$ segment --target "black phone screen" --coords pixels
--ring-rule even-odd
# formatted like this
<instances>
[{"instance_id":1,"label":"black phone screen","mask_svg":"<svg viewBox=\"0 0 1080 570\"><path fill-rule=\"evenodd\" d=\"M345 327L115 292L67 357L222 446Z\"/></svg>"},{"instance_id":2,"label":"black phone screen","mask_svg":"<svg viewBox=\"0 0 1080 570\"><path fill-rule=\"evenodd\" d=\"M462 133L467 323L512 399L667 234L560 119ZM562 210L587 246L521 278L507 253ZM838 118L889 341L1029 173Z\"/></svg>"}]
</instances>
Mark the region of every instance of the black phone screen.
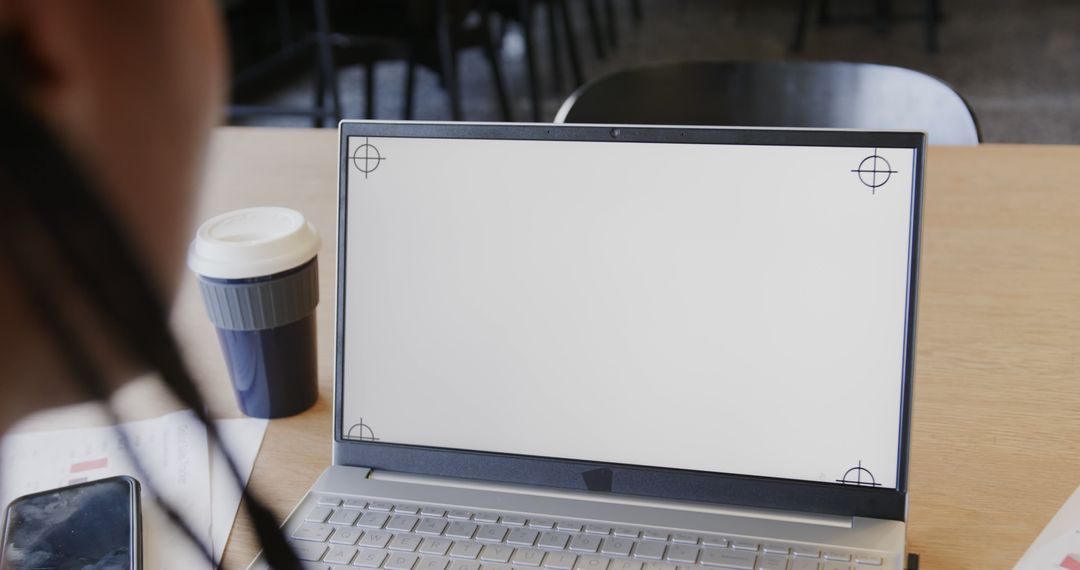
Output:
<instances>
[{"instance_id":1,"label":"black phone screen","mask_svg":"<svg viewBox=\"0 0 1080 570\"><path fill-rule=\"evenodd\" d=\"M137 545L137 484L132 478L120 477L82 484L25 496L13 502L8 511L4 536L3 562L0 566L5 570L26 570L46 568L60 570L138 570L135 560Z\"/></svg>"}]
</instances>

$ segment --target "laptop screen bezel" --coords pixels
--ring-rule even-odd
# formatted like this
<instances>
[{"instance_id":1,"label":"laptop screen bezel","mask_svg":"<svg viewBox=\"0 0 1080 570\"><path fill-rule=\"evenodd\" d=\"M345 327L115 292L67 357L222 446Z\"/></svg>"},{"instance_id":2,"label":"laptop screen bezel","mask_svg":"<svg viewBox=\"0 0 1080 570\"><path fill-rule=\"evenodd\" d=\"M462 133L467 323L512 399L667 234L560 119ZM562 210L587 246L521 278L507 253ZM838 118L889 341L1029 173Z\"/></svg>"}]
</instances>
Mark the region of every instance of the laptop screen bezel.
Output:
<instances>
[{"instance_id":1,"label":"laptop screen bezel","mask_svg":"<svg viewBox=\"0 0 1080 570\"><path fill-rule=\"evenodd\" d=\"M807 129L529 124L344 121L339 126L336 326L334 397L334 464L406 473L579 490L599 490L626 495L836 515L906 521L911 412L923 178L926 135L918 132ZM347 439L343 438L343 404L338 395L342 393L344 378L344 324L346 304L347 189L348 139L355 136L373 137L604 142L611 143L657 143L904 148L915 150L908 272L908 289L896 489L888 489L742 475L586 461Z\"/></svg>"}]
</instances>

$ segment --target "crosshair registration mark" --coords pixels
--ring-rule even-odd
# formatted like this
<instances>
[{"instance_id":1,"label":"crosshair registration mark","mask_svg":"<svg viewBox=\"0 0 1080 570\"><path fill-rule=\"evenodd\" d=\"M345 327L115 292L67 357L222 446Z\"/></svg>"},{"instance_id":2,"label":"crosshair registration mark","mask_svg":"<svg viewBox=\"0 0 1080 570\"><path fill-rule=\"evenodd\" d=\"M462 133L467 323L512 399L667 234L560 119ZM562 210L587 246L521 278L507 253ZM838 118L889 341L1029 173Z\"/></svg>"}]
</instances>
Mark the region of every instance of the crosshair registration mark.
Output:
<instances>
[{"instance_id":1,"label":"crosshair registration mark","mask_svg":"<svg viewBox=\"0 0 1080 570\"><path fill-rule=\"evenodd\" d=\"M376 170L381 162L388 159L382 156L377 148L369 143L369 139L365 136L365 142L357 147L352 156L353 166L363 173L366 179L370 173Z\"/></svg>"},{"instance_id":2,"label":"crosshair registration mark","mask_svg":"<svg viewBox=\"0 0 1080 570\"><path fill-rule=\"evenodd\" d=\"M863 159L860 163L857 169L850 171L857 174L861 182L872 190L872 193L876 193L876 189L887 183L893 173L894 175L897 171L891 169L891 166L886 159L878 155L877 148L872 155Z\"/></svg>"}]
</instances>

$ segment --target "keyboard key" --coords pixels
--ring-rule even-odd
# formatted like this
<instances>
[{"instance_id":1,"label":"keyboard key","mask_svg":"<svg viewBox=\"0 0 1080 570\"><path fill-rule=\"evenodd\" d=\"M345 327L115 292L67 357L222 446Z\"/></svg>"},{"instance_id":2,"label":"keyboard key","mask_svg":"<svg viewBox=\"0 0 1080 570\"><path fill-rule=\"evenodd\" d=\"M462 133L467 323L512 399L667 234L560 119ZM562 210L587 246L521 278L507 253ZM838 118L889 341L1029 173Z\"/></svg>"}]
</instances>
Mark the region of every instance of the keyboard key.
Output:
<instances>
[{"instance_id":1,"label":"keyboard key","mask_svg":"<svg viewBox=\"0 0 1080 570\"><path fill-rule=\"evenodd\" d=\"M395 505L393 511L396 513L415 515L420 511L419 507L415 505Z\"/></svg>"},{"instance_id":2,"label":"keyboard key","mask_svg":"<svg viewBox=\"0 0 1080 570\"><path fill-rule=\"evenodd\" d=\"M787 570L787 562L789 560L785 557L769 556L760 556L757 561L756 570Z\"/></svg>"},{"instance_id":3,"label":"keyboard key","mask_svg":"<svg viewBox=\"0 0 1080 570\"><path fill-rule=\"evenodd\" d=\"M506 542L512 544L526 546L532 546L539 534L538 531L524 528L516 528L510 532L506 539Z\"/></svg>"},{"instance_id":4,"label":"keyboard key","mask_svg":"<svg viewBox=\"0 0 1080 570\"><path fill-rule=\"evenodd\" d=\"M627 538L632 538L637 539L641 533L636 529L625 527L614 527L613 532L614 536L618 537Z\"/></svg>"},{"instance_id":5,"label":"keyboard key","mask_svg":"<svg viewBox=\"0 0 1080 570\"><path fill-rule=\"evenodd\" d=\"M759 545L755 542L751 541L739 540L735 540L737 541L732 541L731 545L732 549L736 550L756 552L759 548Z\"/></svg>"},{"instance_id":6,"label":"keyboard key","mask_svg":"<svg viewBox=\"0 0 1080 570\"><path fill-rule=\"evenodd\" d=\"M440 556L444 556L452 545L452 541L444 538L424 538L419 550L422 554L428 554Z\"/></svg>"},{"instance_id":7,"label":"keyboard key","mask_svg":"<svg viewBox=\"0 0 1080 570\"><path fill-rule=\"evenodd\" d=\"M511 558L510 563L515 566L524 566L539 567L545 554L543 551L525 548L517 548Z\"/></svg>"},{"instance_id":8,"label":"keyboard key","mask_svg":"<svg viewBox=\"0 0 1080 570\"><path fill-rule=\"evenodd\" d=\"M654 560L659 560L663 559L664 554L666 547L666 543L650 542L637 542L633 551L633 556L636 558L640 558Z\"/></svg>"},{"instance_id":9,"label":"keyboard key","mask_svg":"<svg viewBox=\"0 0 1080 570\"><path fill-rule=\"evenodd\" d=\"M340 566L332 567L324 563L318 562L305 562L301 561L300 566L301 570L337 570L343 568Z\"/></svg>"},{"instance_id":10,"label":"keyboard key","mask_svg":"<svg viewBox=\"0 0 1080 570\"><path fill-rule=\"evenodd\" d=\"M667 560L678 563L691 564L695 564L700 550L695 546L680 544L675 544L668 548L667 556Z\"/></svg>"},{"instance_id":11,"label":"keyboard key","mask_svg":"<svg viewBox=\"0 0 1080 570\"><path fill-rule=\"evenodd\" d=\"M384 566L385 570L411 570L413 566L417 562L418 558L417 554L406 553L395 553L390 555Z\"/></svg>"},{"instance_id":12,"label":"keyboard key","mask_svg":"<svg viewBox=\"0 0 1080 570\"><path fill-rule=\"evenodd\" d=\"M508 526L524 526L528 522L525 517L515 516L503 516L501 519L501 523Z\"/></svg>"},{"instance_id":13,"label":"keyboard key","mask_svg":"<svg viewBox=\"0 0 1080 570\"><path fill-rule=\"evenodd\" d=\"M445 533L445 536L453 538L466 539L470 539L478 527L475 523L460 521L455 521L450 524Z\"/></svg>"},{"instance_id":14,"label":"keyboard key","mask_svg":"<svg viewBox=\"0 0 1080 570\"><path fill-rule=\"evenodd\" d=\"M312 523L306 522L299 525L292 533L292 538L306 541L325 542L333 531L334 527L324 524Z\"/></svg>"},{"instance_id":15,"label":"keyboard key","mask_svg":"<svg viewBox=\"0 0 1080 570\"><path fill-rule=\"evenodd\" d=\"M439 518L422 518L419 523L415 528L415 532L419 534L430 535L441 535L448 525L446 520Z\"/></svg>"},{"instance_id":16,"label":"keyboard key","mask_svg":"<svg viewBox=\"0 0 1080 570\"><path fill-rule=\"evenodd\" d=\"M581 532L583 528L582 524L573 522L561 521L556 524L556 528L561 531L574 532Z\"/></svg>"},{"instance_id":17,"label":"keyboard key","mask_svg":"<svg viewBox=\"0 0 1080 570\"><path fill-rule=\"evenodd\" d=\"M596 553L601 541L601 537L595 536L578 534L574 536L570 542L569 550L588 553Z\"/></svg>"},{"instance_id":18,"label":"keyboard key","mask_svg":"<svg viewBox=\"0 0 1080 570\"><path fill-rule=\"evenodd\" d=\"M480 570L480 563L476 561L464 560L452 560L449 564L447 570Z\"/></svg>"},{"instance_id":19,"label":"keyboard key","mask_svg":"<svg viewBox=\"0 0 1080 570\"><path fill-rule=\"evenodd\" d=\"M439 558L423 556L418 560L415 570L445 570L449 561L443 558Z\"/></svg>"},{"instance_id":20,"label":"keyboard key","mask_svg":"<svg viewBox=\"0 0 1080 570\"><path fill-rule=\"evenodd\" d=\"M333 535L330 539L331 544L339 544L343 545L354 546L362 535L363 531L357 528L349 527L337 527Z\"/></svg>"},{"instance_id":21,"label":"keyboard key","mask_svg":"<svg viewBox=\"0 0 1080 570\"><path fill-rule=\"evenodd\" d=\"M677 566L674 564L659 562L645 562L643 566L643 570L677 570Z\"/></svg>"},{"instance_id":22,"label":"keyboard key","mask_svg":"<svg viewBox=\"0 0 1080 570\"><path fill-rule=\"evenodd\" d=\"M552 531L544 531L540 536L537 545L540 548L561 550L565 549L570 538L570 534L564 532Z\"/></svg>"},{"instance_id":23,"label":"keyboard key","mask_svg":"<svg viewBox=\"0 0 1080 570\"><path fill-rule=\"evenodd\" d=\"M726 538L720 537L702 537L702 545L723 548L727 547L729 542Z\"/></svg>"},{"instance_id":24,"label":"keyboard key","mask_svg":"<svg viewBox=\"0 0 1080 570\"><path fill-rule=\"evenodd\" d=\"M481 570L512 570L512 567L506 564L496 563L481 563Z\"/></svg>"},{"instance_id":25,"label":"keyboard key","mask_svg":"<svg viewBox=\"0 0 1080 570\"><path fill-rule=\"evenodd\" d=\"M711 549L704 549L701 556L701 564L708 566L741 570L753 570L753 568L756 557L753 553Z\"/></svg>"},{"instance_id":26,"label":"keyboard key","mask_svg":"<svg viewBox=\"0 0 1080 570\"><path fill-rule=\"evenodd\" d=\"M791 570L820 570L820 564L818 560L814 559L803 559L797 558L792 561Z\"/></svg>"},{"instance_id":27,"label":"keyboard key","mask_svg":"<svg viewBox=\"0 0 1080 570\"><path fill-rule=\"evenodd\" d=\"M358 510L342 508L335 511L326 522L336 525L340 525L351 526L355 524L357 520L361 515L361 511Z\"/></svg>"},{"instance_id":28,"label":"keyboard key","mask_svg":"<svg viewBox=\"0 0 1080 570\"><path fill-rule=\"evenodd\" d=\"M643 565L642 561L628 560L613 560L610 562L608 570L641 570Z\"/></svg>"},{"instance_id":29,"label":"keyboard key","mask_svg":"<svg viewBox=\"0 0 1080 570\"><path fill-rule=\"evenodd\" d=\"M491 524L485 524L480 527L475 536L475 540L483 542L501 543L505 538L509 529L503 526Z\"/></svg>"},{"instance_id":30,"label":"keyboard key","mask_svg":"<svg viewBox=\"0 0 1080 570\"><path fill-rule=\"evenodd\" d=\"M786 556L790 553L790 549L787 545L772 543L767 543L763 545L763 551L767 554L777 554Z\"/></svg>"},{"instance_id":31,"label":"keyboard key","mask_svg":"<svg viewBox=\"0 0 1080 570\"><path fill-rule=\"evenodd\" d=\"M380 529L386 523L389 518L389 516L385 514L376 512L368 512L363 514L355 524L356 526L361 527L375 529Z\"/></svg>"},{"instance_id":32,"label":"keyboard key","mask_svg":"<svg viewBox=\"0 0 1080 570\"><path fill-rule=\"evenodd\" d=\"M499 519L499 515L492 513L477 513L474 517L474 521L482 523L496 523Z\"/></svg>"},{"instance_id":33,"label":"keyboard key","mask_svg":"<svg viewBox=\"0 0 1080 570\"><path fill-rule=\"evenodd\" d=\"M390 550L412 552L418 548L422 540L421 537L413 535L396 535L391 541L388 547Z\"/></svg>"},{"instance_id":34,"label":"keyboard key","mask_svg":"<svg viewBox=\"0 0 1080 570\"><path fill-rule=\"evenodd\" d=\"M385 548L391 539L392 538L392 534L388 532L372 530L372 531L365 532L359 543L359 546L377 548Z\"/></svg>"},{"instance_id":35,"label":"keyboard key","mask_svg":"<svg viewBox=\"0 0 1080 570\"><path fill-rule=\"evenodd\" d=\"M543 567L553 570L572 570L577 558L577 555L565 552L548 552L545 556L543 562Z\"/></svg>"},{"instance_id":36,"label":"keyboard key","mask_svg":"<svg viewBox=\"0 0 1080 570\"><path fill-rule=\"evenodd\" d=\"M606 570L609 563L609 559L596 556L579 556L574 566L574 570Z\"/></svg>"},{"instance_id":37,"label":"keyboard key","mask_svg":"<svg viewBox=\"0 0 1080 570\"><path fill-rule=\"evenodd\" d=\"M851 570L851 566L847 562L833 561L826 561L823 566L821 570Z\"/></svg>"},{"instance_id":38,"label":"keyboard key","mask_svg":"<svg viewBox=\"0 0 1080 570\"><path fill-rule=\"evenodd\" d=\"M482 545L472 542L467 542L455 541L449 552L449 556L453 558L460 558L473 560L478 557L482 547Z\"/></svg>"},{"instance_id":39,"label":"keyboard key","mask_svg":"<svg viewBox=\"0 0 1080 570\"><path fill-rule=\"evenodd\" d=\"M342 505L348 508L363 509L367 507L367 501L360 499L345 499Z\"/></svg>"},{"instance_id":40,"label":"keyboard key","mask_svg":"<svg viewBox=\"0 0 1080 570\"><path fill-rule=\"evenodd\" d=\"M338 546L332 546L324 556L323 561L333 564L338 564L347 565L351 563L358 549L352 547L336 545Z\"/></svg>"},{"instance_id":41,"label":"keyboard key","mask_svg":"<svg viewBox=\"0 0 1080 570\"><path fill-rule=\"evenodd\" d=\"M328 548L325 544L305 541L289 541L294 550L299 560L306 561L319 561Z\"/></svg>"},{"instance_id":42,"label":"keyboard key","mask_svg":"<svg viewBox=\"0 0 1080 570\"><path fill-rule=\"evenodd\" d=\"M665 541L669 540L670 536L667 532L651 531L645 531L643 534L643 538L647 540L652 540Z\"/></svg>"},{"instance_id":43,"label":"keyboard key","mask_svg":"<svg viewBox=\"0 0 1080 570\"><path fill-rule=\"evenodd\" d=\"M387 502L372 502L368 505L368 509L377 511L388 512L392 511L394 508L394 504Z\"/></svg>"},{"instance_id":44,"label":"keyboard key","mask_svg":"<svg viewBox=\"0 0 1080 570\"><path fill-rule=\"evenodd\" d=\"M447 517L452 519L465 520L470 520L472 517L472 513L467 511L461 510L452 510L448 512Z\"/></svg>"},{"instance_id":45,"label":"keyboard key","mask_svg":"<svg viewBox=\"0 0 1080 570\"><path fill-rule=\"evenodd\" d=\"M377 568L381 566L387 555L386 553L381 550L366 548L359 548L356 557L354 558L353 565L356 566L371 568Z\"/></svg>"},{"instance_id":46,"label":"keyboard key","mask_svg":"<svg viewBox=\"0 0 1080 570\"><path fill-rule=\"evenodd\" d=\"M513 547L502 545L485 545L481 551L480 556L480 560L488 562L507 563L514 551Z\"/></svg>"},{"instance_id":47,"label":"keyboard key","mask_svg":"<svg viewBox=\"0 0 1080 570\"><path fill-rule=\"evenodd\" d=\"M342 500L340 497L332 495L320 495L317 500L317 504L320 505L333 507L337 507L342 504Z\"/></svg>"},{"instance_id":48,"label":"keyboard key","mask_svg":"<svg viewBox=\"0 0 1080 570\"><path fill-rule=\"evenodd\" d=\"M390 518L385 527L386 530L402 532L411 532L419 520L416 516L408 515L395 515Z\"/></svg>"},{"instance_id":49,"label":"keyboard key","mask_svg":"<svg viewBox=\"0 0 1080 570\"><path fill-rule=\"evenodd\" d=\"M850 562L851 560L851 554L844 552L828 551L824 553L824 558L827 560Z\"/></svg>"},{"instance_id":50,"label":"keyboard key","mask_svg":"<svg viewBox=\"0 0 1080 570\"><path fill-rule=\"evenodd\" d=\"M627 539L610 537L603 539L600 551L603 554L607 555L628 557L634 544L631 540Z\"/></svg>"},{"instance_id":51,"label":"keyboard key","mask_svg":"<svg viewBox=\"0 0 1080 570\"><path fill-rule=\"evenodd\" d=\"M316 523L325 523L328 518L334 513L334 509L324 506L320 507L316 507L311 510L305 518L305 521Z\"/></svg>"},{"instance_id":52,"label":"keyboard key","mask_svg":"<svg viewBox=\"0 0 1080 570\"><path fill-rule=\"evenodd\" d=\"M883 566L883 558L879 556L863 555L856 555L855 560L856 564L868 566Z\"/></svg>"},{"instance_id":53,"label":"keyboard key","mask_svg":"<svg viewBox=\"0 0 1080 570\"><path fill-rule=\"evenodd\" d=\"M800 546L793 548L794 557L809 558L819 558L821 554L820 549L809 547Z\"/></svg>"},{"instance_id":54,"label":"keyboard key","mask_svg":"<svg viewBox=\"0 0 1080 570\"><path fill-rule=\"evenodd\" d=\"M610 533L610 527L599 525L585 525L585 532L589 534L598 534L605 535Z\"/></svg>"},{"instance_id":55,"label":"keyboard key","mask_svg":"<svg viewBox=\"0 0 1080 570\"><path fill-rule=\"evenodd\" d=\"M530 519L528 522L528 526L532 528L543 529L552 529L555 525L555 521L548 519Z\"/></svg>"},{"instance_id":56,"label":"keyboard key","mask_svg":"<svg viewBox=\"0 0 1080 570\"><path fill-rule=\"evenodd\" d=\"M698 536L684 533L677 533L672 536L672 541L676 543L687 544L698 544Z\"/></svg>"},{"instance_id":57,"label":"keyboard key","mask_svg":"<svg viewBox=\"0 0 1080 570\"><path fill-rule=\"evenodd\" d=\"M446 515L446 510L434 507L422 507L420 514L424 516L438 517L442 517ZM424 564L424 559L421 559L421 564Z\"/></svg>"}]
</instances>

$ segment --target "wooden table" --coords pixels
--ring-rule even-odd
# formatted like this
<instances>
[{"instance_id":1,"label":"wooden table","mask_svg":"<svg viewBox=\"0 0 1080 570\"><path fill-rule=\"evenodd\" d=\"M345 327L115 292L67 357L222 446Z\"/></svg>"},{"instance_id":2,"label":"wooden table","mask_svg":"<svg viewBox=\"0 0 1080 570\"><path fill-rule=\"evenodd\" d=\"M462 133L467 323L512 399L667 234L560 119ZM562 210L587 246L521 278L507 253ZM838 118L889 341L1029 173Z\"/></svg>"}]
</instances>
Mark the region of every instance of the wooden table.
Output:
<instances>
[{"instance_id":1,"label":"wooden table","mask_svg":"<svg viewBox=\"0 0 1080 570\"><path fill-rule=\"evenodd\" d=\"M909 544L927 569L1010 568L1080 481L1080 171L1080 147L985 145L978 147L937 147L930 149L926 195L911 470ZM333 340L332 314L335 277L336 131L223 128L215 137L198 219L234 208L255 205L284 205L303 211L323 233L320 261L322 302L318 308L321 400L301 416L271 422L251 483L282 520L330 461ZM189 357L222 415L237 415L224 366L192 279L188 277L179 296L175 323ZM243 568L258 550L250 525L244 517L238 519L224 559L228 568Z\"/></svg>"}]
</instances>

